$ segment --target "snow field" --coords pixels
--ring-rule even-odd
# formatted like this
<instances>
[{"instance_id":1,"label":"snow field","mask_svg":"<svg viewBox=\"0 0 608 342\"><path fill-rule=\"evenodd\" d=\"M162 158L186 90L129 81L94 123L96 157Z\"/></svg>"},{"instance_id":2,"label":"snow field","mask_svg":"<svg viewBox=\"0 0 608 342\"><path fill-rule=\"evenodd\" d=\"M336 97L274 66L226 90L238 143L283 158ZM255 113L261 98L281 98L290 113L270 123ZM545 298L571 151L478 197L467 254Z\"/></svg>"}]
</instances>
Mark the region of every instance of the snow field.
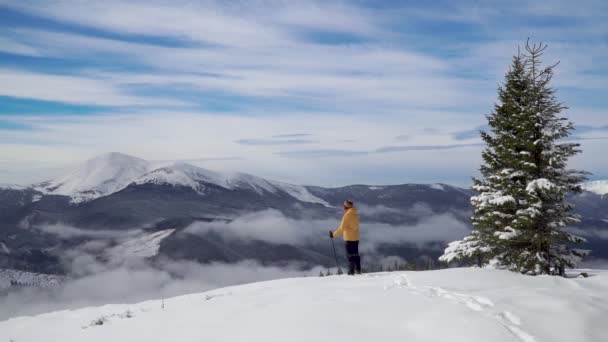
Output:
<instances>
[{"instance_id":1,"label":"snow field","mask_svg":"<svg viewBox=\"0 0 608 342\"><path fill-rule=\"evenodd\" d=\"M119 304L50 313L38 316L14 318L0 323L0 335L20 342L49 340L64 341L144 341L148 342L175 341L337 341L395 341L399 340L467 342L476 341L521 341L525 342L560 341L601 342L608 334L605 318L608 313L608 274L593 270L591 278L569 279L545 276L532 277L503 271L483 269L451 269L442 271L378 273L354 277L340 276L285 279L231 287L200 293L130 305Z\"/></svg>"}]
</instances>

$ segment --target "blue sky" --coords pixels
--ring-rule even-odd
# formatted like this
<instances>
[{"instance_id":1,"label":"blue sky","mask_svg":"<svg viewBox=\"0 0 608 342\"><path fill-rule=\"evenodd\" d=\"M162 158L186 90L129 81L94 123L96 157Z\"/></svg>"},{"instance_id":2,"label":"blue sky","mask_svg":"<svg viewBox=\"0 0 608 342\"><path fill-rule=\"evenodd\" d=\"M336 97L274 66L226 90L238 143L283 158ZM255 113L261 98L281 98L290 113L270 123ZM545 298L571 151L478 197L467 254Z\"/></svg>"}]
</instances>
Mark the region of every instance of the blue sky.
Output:
<instances>
[{"instance_id":1,"label":"blue sky","mask_svg":"<svg viewBox=\"0 0 608 342\"><path fill-rule=\"evenodd\" d=\"M517 47L528 38L548 43L547 64L560 61L554 81L560 99L571 108L565 114L581 128L576 134L585 151L571 165L592 171L595 179L608 179L608 159L600 157L608 145L608 4L604 1L433 1L197 1L0 1L0 182L27 183L53 177L72 165L105 152L118 151L151 160L186 160L211 169L249 172L268 178L298 183L326 185L442 182L467 186L479 166L480 141L476 133L496 100L496 90Z\"/></svg>"}]
</instances>

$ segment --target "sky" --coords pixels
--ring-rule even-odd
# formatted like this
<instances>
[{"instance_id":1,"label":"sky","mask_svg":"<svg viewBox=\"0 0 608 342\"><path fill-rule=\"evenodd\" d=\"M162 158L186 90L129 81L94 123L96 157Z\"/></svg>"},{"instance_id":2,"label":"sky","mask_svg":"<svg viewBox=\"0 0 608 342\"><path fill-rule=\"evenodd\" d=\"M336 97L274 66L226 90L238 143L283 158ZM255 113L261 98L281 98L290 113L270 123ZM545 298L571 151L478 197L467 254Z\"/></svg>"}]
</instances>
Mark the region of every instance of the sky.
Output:
<instances>
[{"instance_id":1,"label":"sky","mask_svg":"<svg viewBox=\"0 0 608 342\"><path fill-rule=\"evenodd\" d=\"M553 84L558 90L558 98L570 108L564 114L578 126L575 136L585 152L572 161L572 166L593 172L592 179L608 179L608 158L603 158L608 141L608 1L560 1L286 1L10 1L0 0L0 183L26 184L50 179L85 160L106 152L120 152L149 160L184 160L212 170L246 172L267 178L300 184L335 186L353 184L444 183L467 186L479 167L481 146L477 132L496 101L496 91L518 47L529 38L550 45L544 57L547 64L559 62Z\"/></svg>"}]
</instances>

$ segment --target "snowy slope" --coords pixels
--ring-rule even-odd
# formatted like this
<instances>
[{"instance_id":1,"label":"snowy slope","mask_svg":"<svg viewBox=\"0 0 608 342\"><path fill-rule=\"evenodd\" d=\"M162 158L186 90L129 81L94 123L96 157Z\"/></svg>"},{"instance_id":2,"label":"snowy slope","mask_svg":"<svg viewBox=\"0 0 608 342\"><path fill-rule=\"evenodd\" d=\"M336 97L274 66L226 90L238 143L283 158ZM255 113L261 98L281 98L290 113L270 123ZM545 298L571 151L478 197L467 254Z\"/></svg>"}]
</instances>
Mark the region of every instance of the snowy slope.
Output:
<instances>
[{"instance_id":1,"label":"snowy slope","mask_svg":"<svg viewBox=\"0 0 608 342\"><path fill-rule=\"evenodd\" d=\"M244 173L219 173L191 165L182 163L177 163L156 169L144 175L132 182L139 185L148 183L190 187L200 194L205 194L205 184L211 184L231 190L251 190L261 195L268 194L275 194L282 192L300 201L305 202L322 204L328 206L326 202L310 193L305 187L301 186L272 181Z\"/></svg>"},{"instance_id":2,"label":"snowy slope","mask_svg":"<svg viewBox=\"0 0 608 342\"><path fill-rule=\"evenodd\" d=\"M152 257L158 254L158 253L162 240L171 235L176 229L168 229L152 233L145 234L129 240L112 248L107 251L107 255L111 258L121 260L129 258L145 258Z\"/></svg>"},{"instance_id":3,"label":"snowy slope","mask_svg":"<svg viewBox=\"0 0 608 342\"><path fill-rule=\"evenodd\" d=\"M598 181L591 181L584 184L583 185L583 189L600 195L608 194L608 180L602 180Z\"/></svg>"},{"instance_id":4,"label":"snowy slope","mask_svg":"<svg viewBox=\"0 0 608 342\"><path fill-rule=\"evenodd\" d=\"M111 194L124 188L135 179L145 173L150 169L150 164L146 161L141 159L118 153L108 153L89 160L79 167L61 178L40 184L33 187L37 190L50 194L70 196L73 203L79 203L83 202Z\"/></svg>"},{"instance_id":5,"label":"snowy slope","mask_svg":"<svg viewBox=\"0 0 608 342\"><path fill-rule=\"evenodd\" d=\"M271 281L214 290L209 292L129 305L110 305L44 314L39 316L15 318L0 323L0 335L8 341L31 342L48 341L77 342L135 341L158 342L172 341L189 342L212 341L291 341L295 342L328 341L368 342L373 341L528 342L555 341L604 342L608 332L605 318L608 313L608 274L599 272L591 278L569 279L544 276L532 277L504 271L472 269L452 269L426 272L406 272L371 274L358 277L338 276L320 278L316 277Z\"/></svg>"},{"instance_id":6,"label":"snowy slope","mask_svg":"<svg viewBox=\"0 0 608 342\"><path fill-rule=\"evenodd\" d=\"M202 182L216 184L226 188L226 182L223 176L217 173L193 166L193 165L178 163L153 170L135 179L132 183L137 185L146 184L160 184L189 187L200 193L204 193L204 186L199 183Z\"/></svg>"},{"instance_id":7,"label":"snowy slope","mask_svg":"<svg viewBox=\"0 0 608 342\"><path fill-rule=\"evenodd\" d=\"M331 207L331 205L324 200L311 194L305 187L284 183L276 182L272 182L273 185L282 191L297 199L302 202L314 203L321 204L327 207Z\"/></svg>"}]
</instances>

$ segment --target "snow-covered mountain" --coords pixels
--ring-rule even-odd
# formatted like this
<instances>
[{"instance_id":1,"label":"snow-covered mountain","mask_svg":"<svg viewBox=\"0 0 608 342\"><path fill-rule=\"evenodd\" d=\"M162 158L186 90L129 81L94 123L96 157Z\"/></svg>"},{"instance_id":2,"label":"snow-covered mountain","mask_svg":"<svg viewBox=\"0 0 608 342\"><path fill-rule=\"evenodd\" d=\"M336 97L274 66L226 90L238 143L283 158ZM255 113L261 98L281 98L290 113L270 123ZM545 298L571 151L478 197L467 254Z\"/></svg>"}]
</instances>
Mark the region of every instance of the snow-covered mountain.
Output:
<instances>
[{"instance_id":1,"label":"snow-covered mountain","mask_svg":"<svg viewBox=\"0 0 608 342\"><path fill-rule=\"evenodd\" d=\"M51 341L75 342L136 341L156 342L173 341L187 342L212 341L290 341L299 342L343 340L353 342L386 341L517 342L596 342L605 341L608 331L605 321L608 310L608 272L590 271L593 277L570 279L545 276L533 277L505 271L482 269L450 269L441 271L376 273L353 277L341 276L284 279L218 289L207 292L133 304L116 304L54 312L31 317L19 317L0 322L0 335L8 341L28 342Z\"/></svg>"},{"instance_id":2,"label":"snow-covered mountain","mask_svg":"<svg viewBox=\"0 0 608 342\"><path fill-rule=\"evenodd\" d=\"M82 203L110 195L122 190L131 185L143 185L147 184L166 185L191 188L201 195L205 194L208 186L212 185L231 190L250 190L262 195L266 193L276 194L284 193L300 201L328 205L325 201L312 195L305 187L266 180L252 175L241 173L223 174L184 163L156 163L119 153L108 153L89 160L64 176L57 179L34 185L34 189L46 194L70 196L72 203Z\"/></svg>"},{"instance_id":3,"label":"snow-covered mountain","mask_svg":"<svg viewBox=\"0 0 608 342\"><path fill-rule=\"evenodd\" d=\"M262 178L243 173L220 173L183 163L177 163L170 165L155 169L137 178L131 183L137 185L150 184L180 186L191 188L201 195L205 194L208 185L213 185L230 190L250 190L261 195L283 193L288 195L302 202L316 203L329 206L327 202L311 194L305 187L301 186L266 180Z\"/></svg>"},{"instance_id":4,"label":"snow-covered mountain","mask_svg":"<svg viewBox=\"0 0 608 342\"><path fill-rule=\"evenodd\" d=\"M73 203L79 203L87 201L111 194L124 188L136 179L150 170L151 164L144 160L119 153L108 153L89 160L69 173L57 179L34 185L33 188L47 194L70 196Z\"/></svg>"},{"instance_id":5,"label":"snow-covered mountain","mask_svg":"<svg viewBox=\"0 0 608 342\"><path fill-rule=\"evenodd\" d=\"M420 227L436 239L425 244L399 240L383 242L378 255L402 257L407 260L420 260L421 256L433 256L443 250L448 235L453 239L461 236L469 225L471 191L444 184L359 185L331 188L285 184L242 173L219 173L188 164L151 162L117 153L111 153L90 160L63 177L31 187L6 186L0 190L0 268L26 269L42 273L60 273L65 271L60 261L62 252L86 241L80 233L68 238L52 232L56 227L68 226L68 233L76 231L143 231L142 240L116 249L104 256L113 259L112 255L128 256L141 245L143 254L157 258L174 258L207 262L216 261L232 263L251 259L270 264L291 261L302 262L307 265L328 265L334 262L323 233L313 239L304 239L306 246L294 235L294 245L284 244L262 238L252 241L234 236L218 236L219 228L207 229L195 236L185 230L195 222L236 222L248 230L248 222L238 219L253 213L273 213L272 220L260 222L260 227L273 226L286 227L292 221L304 221L294 231L332 228L340 216L340 205L346 198L353 199L359 208L362 223L366 228L373 224L393 226L398 230ZM581 223L571 228L589 240L583 248L591 249L595 258L608 258L604 235L608 228L608 198L588 191L570 198L583 218ZM171 229L176 231L166 235L159 233ZM431 223L432 219L439 219L441 223ZM126 241L112 241L119 244Z\"/></svg>"},{"instance_id":6,"label":"snow-covered mountain","mask_svg":"<svg viewBox=\"0 0 608 342\"><path fill-rule=\"evenodd\" d=\"M587 182L583 185L583 189L587 191L595 193L599 195L601 195L608 194L608 180L599 180L597 181L593 181Z\"/></svg>"}]
</instances>

